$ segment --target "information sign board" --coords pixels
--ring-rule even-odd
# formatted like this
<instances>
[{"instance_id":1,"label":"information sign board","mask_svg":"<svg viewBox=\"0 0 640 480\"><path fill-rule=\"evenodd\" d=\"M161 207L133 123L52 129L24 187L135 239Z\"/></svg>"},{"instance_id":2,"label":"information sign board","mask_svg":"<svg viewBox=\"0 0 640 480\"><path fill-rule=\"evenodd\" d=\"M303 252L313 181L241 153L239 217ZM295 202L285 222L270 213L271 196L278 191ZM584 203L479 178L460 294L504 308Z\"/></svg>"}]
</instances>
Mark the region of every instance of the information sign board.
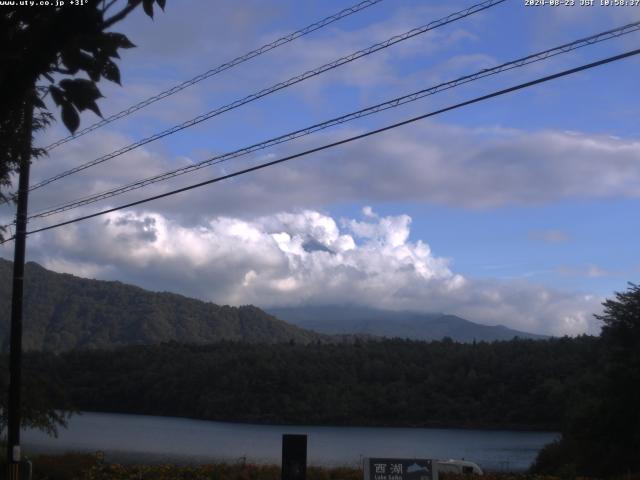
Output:
<instances>
[{"instance_id":1,"label":"information sign board","mask_svg":"<svg viewBox=\"0 0 640 480\"><path fill-rule=\"evenodd\" d=\"M433 461L430 459L417 459L381 458L364 458L364 480L439 480L433 470Z\"/></svg>"}]
</instances>

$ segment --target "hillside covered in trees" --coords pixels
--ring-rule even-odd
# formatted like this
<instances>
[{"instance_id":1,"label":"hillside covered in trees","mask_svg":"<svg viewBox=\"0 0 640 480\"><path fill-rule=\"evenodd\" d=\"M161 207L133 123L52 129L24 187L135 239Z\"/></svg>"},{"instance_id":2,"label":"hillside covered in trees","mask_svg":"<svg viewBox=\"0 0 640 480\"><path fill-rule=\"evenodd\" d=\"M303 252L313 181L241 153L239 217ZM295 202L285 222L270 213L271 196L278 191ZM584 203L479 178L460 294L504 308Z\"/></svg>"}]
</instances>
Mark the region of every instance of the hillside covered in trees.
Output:
<instances>
[{"instance_id":1,"label":"hillside covered in trees","mask_svg":"<svg viewBox=\"0 0 640 480\"><path fill-rule=\"evenodd\" d=\"M418 340L439 340L447 336L460 342L507 340L516 337L538 339L547 338L498 326L480 325L452 315L386 311L354 306L336 306L271 309L270 313L253 306L232 307L218 305L166 292L154 292L120 282L92 280L54 272L30 261L26 266L25 284L24 349L59 352L75 349L95 349L134 345L151 345L171 341L206 344L223 340L242 341L251 343L310 342L352 342L355 337L372 339L376 336L407 338ZM12 263L0 258L0 351L5 351L9 325Z\"/></svg>"},{"instance_id":2,"label":"hillside covered in trees","mask_svg":"<svg viewBox=\"0 0 640 480\"><path fill-rule=\"evenodd\" d=\"M232 307L213 304L166 292L157 293L121 283L91 280L49 271L35 263L26 263L25 281L24 350L42 350L58 352L73 349L107 348L139 344L156 344L173 340L188 343L209 343L222 340L240 340L251 343L289 342L305 343L322 339L322 335L307 331L283 322L254 306ZM0 258L0 344L5 352L9 326L12 263Z\"/></svg>"},{"instance_id":3,"label":"hillside covered in trees","mask_svg":"<svg viewBox=\"0 0 640 480\"><path fill-rule=\"evenodd\" d=\"M31 353L24 360L28 376L45 378L67 394L68 403L79 410L177 416L215 420L267 423L358 425L431 426L493 428L558 429L584 376L592 369L598 357L597 342L592 336L538 341L520 340L505 342L462 344L447 341L426 343L404 340L389 340L349 344L291 344L253 345L231 342L223 342L211 345L186 345L171 343L155 346L126 347L113 351L77 351L56 355L48 353Z\"/></svg>"}]
</instances>

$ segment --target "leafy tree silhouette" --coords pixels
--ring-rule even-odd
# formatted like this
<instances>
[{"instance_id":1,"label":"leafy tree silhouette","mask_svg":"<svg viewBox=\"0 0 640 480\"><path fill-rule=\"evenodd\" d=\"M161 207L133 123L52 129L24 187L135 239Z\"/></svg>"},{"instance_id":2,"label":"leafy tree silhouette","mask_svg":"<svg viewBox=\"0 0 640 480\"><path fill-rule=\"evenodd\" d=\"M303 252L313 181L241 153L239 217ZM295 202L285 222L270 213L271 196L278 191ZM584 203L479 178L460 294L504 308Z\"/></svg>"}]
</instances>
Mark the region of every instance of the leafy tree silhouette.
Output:
<instances>
[{"instance_id":1,"label":"leafy tree silhouette","mask_svg":"<svg viewBox=\"0 0 640 480\"><path fill-rule=\"evenodd\" d=\"M557 442L546 447L539 455L533 470L539 473L552 473L566 475L582 475L604 477L640 472L640 286L630 282L627 292L615 292L615 298L604 301L604 313L595 317L604 323L599 341L599 354L594 355L592 371L581 378L583 395L577 396L572 400L573 404L562 431L562 438Z\"/></svg>"},{"instance_id":2,"label":"leafy tree silhouette","mask_svg":"<svg viewBox=\"0 0 640 480\"><path fill-rule=\"evenodd\" d=\"M79 111L90 110L101 116L97 102L102 96L97 84L102 78L120 84L120 74L116 61L119 57L119 50L135 47L124 34L107 31L141 5L148 16L153 17L155 3L164 10L166 0L119 0L99 1L93 0L82 5L40 6L3 6L0 15L0 201L13 197L5 191L11 184L11 174L18 171L22 155L26 148L30 149L32 158L44 155L45 151L24 145L26 121L25 106L31 104L35 107L31 126L33 132L48 126L54 117L48 110L43 100L48 94L59 109L62 121L71 132L75 132L80 123Z\"/></svg>"}]
</instances>

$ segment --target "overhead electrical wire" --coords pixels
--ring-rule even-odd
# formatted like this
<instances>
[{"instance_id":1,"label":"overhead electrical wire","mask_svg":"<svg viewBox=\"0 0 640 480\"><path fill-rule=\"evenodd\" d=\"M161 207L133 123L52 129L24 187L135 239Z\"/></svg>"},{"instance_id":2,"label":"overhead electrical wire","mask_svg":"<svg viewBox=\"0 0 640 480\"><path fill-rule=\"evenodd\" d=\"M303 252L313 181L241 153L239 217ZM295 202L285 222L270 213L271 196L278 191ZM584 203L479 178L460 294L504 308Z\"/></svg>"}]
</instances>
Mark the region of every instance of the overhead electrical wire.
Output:
<instances>
[{"instance_id":1,"label":"overhead electrical wire","mask_svg":"<svg viewBox=\"0 0 640 480\"><path fill-rule=\"evenodd\" d=\"M188 128L226 112L313 77L398 43L464 18L502 3L507 0L487 0L456 12L447 16L388 39L301 74L223 106L131 144L120 149L41 181L30 187L30 192L63 178L114 158L154 141Z\"/></svg>"},{"instance_id":2,"label":"overhead electrical wire","mask_svg":"<svg viewBox=\"0 0 640 480\"><path fill-rule=\"evenodd\" d=\"M49 208L31 215L28 220L45 217L97 202L207 167L221 163L260 150L311 134L324 129L406 104L437 93L480 79L537 62L590 45L631 33L640 30L640 21L606 31L514 60L468 75L390 100L301 129L246 147L237 150L212 157L195 164L179 168L100 193L87 196Z\"/></svg>"},{"instance_id":3,"label":"overhead electrical wire","mask_svg":"<svg viewBox=\"0 0 640 480\"><path fill-rule=\"evenodd\" d=\"M287 35L231 60L157 94L93 124L75 133L61 139L45 147L48 152L59 146L142 109L160 100L168 97L202 81L274 49L335 22L365 9L382 1L383 0L366 0L359 3Z\"/></svg>"},{"instance_id":4,"label":"overhead electrical wire","mask_svg":"<svg viewBox=\"0 0 640 480\"><path fill-rule=\"evenodd\" d=\"M500 90L421 115L393 124L321 146L261 164L195 184L126 204L44 227L28 231L28 235L45 231L89 219L163 198L235 177L272 166L311 154L368 137L450 111L536 85L630 57L640 54L640 49L636 49L624 53L556 73ZM3 244L15 238L11 237L0 243Z\"/></svg>"}]
</instances>

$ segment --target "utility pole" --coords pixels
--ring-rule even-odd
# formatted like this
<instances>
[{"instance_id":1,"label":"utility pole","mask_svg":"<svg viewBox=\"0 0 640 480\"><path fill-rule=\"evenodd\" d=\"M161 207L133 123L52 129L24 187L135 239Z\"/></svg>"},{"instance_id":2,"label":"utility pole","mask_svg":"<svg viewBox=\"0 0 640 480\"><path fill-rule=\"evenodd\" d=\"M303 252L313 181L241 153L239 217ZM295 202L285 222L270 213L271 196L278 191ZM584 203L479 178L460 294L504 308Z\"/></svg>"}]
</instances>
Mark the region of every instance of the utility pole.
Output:
<instances>
[{"instance_id":1,"label":"utility pole","mask_svg":"<svg viewBox=\"0 0 640 480\"><path fill-rule=\"evenodd\" d=\"M20 160L18 197L16 217L16 228L14 250L13 279L10 334L10 374L8 412L8 435L7 450L8 476L9 480L19 480L21 455L20 448L21 398L21 377L23 297L24 270L26 246L26 231L28 204L30 162L31 153L33 110L33 97L36 91L31 91L25 102L22 126L23 142L23 149Z\"/></svg>"}]
</instances>

